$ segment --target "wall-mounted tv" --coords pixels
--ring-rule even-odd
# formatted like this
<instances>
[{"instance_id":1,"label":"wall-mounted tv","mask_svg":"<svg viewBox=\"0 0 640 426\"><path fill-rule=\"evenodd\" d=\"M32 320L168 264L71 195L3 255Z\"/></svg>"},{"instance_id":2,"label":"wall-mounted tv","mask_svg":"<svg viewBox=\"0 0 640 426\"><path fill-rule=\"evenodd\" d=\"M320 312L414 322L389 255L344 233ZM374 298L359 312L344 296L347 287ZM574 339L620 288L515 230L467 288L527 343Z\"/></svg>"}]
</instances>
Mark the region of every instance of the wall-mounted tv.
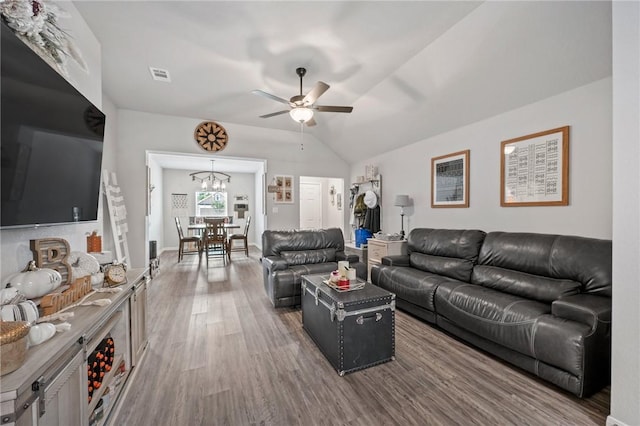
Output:
<instances>
[{"instance_id":1,"label":"wall-mounted tv","mask_svg":"<svg viewBox=\"0 0 640 426\"><path fill-rule=\"evenodd\" d=\"M1 203L0 228L29 227L91 221L97 221L105 118L104 114L97 108L16 36L3 22L1 35L0 124L1 131L0 148L1 181L0 194Z\"/></svg>"}]
</instances>

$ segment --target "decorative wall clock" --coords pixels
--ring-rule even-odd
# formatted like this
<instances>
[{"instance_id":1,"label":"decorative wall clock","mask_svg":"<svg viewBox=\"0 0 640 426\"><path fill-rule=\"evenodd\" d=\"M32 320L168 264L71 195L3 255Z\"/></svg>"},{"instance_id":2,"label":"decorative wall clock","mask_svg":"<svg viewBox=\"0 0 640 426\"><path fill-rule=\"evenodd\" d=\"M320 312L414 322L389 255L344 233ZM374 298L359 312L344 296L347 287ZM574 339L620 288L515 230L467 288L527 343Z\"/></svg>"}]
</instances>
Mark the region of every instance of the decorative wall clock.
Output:
<instances>
[{"instance_id":1,"label":"decorative wall clock","mask_svg":"<svg viewBox=\"0 0 640 426\"><path fill-rule=\"evenodd\" d=\"M209 152L215 152L223 150L226 146L228 142L228 136L226 130L222 126L215 122L211 121L206 121L199 124L196 128L194 134L194 138L201 148Z\"/></svg>"}]
</instances>

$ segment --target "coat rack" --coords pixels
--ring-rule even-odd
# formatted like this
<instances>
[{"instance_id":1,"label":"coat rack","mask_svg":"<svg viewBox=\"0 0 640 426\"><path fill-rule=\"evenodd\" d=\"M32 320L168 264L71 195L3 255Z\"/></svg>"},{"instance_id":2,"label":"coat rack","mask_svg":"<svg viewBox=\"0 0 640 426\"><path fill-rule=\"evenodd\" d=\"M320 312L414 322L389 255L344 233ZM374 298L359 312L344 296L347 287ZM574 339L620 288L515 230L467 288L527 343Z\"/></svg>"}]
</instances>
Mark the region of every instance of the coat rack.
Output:
<instances>
[{"instance_id":1,"label":"coat rack","mask_svg":"<svg viewBox=\"0 0 640 426\"><path fill-rule=\"evenodd\" d=\"M360 182L351 183L351 194L349 206L352 212L350 222L353 229L356 229L364 225L364 215L356 215L354 211L355 204L359 195L366 193L367 190L371 190L375 193L378 200L378 206L380 206L381 198L381 175L377 174L371 178ZM380 215L381 217L381 210Z\"/></svg>"}]
</instances>

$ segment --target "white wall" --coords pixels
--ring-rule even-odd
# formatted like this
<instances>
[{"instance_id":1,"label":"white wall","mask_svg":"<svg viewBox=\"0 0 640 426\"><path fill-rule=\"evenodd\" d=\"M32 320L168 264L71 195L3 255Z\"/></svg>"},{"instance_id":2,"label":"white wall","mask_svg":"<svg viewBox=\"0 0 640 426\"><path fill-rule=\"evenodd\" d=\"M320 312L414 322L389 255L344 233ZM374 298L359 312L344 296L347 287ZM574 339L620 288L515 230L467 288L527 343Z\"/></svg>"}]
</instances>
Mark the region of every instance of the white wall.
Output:
<instances>
[{"instance_id":1,"label":"white wall","mask_svg":"<svg viewBox=\"0 0 640 426\"><path fill-rule=\"evenodd\" d=\"M204 154L193 138L193 131L202 119L166 116L128 110L118 110L118 180L128 184L121 186L127 209L129 233L128 238L133 267L145 266L148 248L145 243L146 225L145 210L146 150L171 152ZM225 123L221 123L226 129L229 135L229 143L224 151L211 155L246 158L267 159L267 183L277 174L294 175L294 187L298 188L300 174L348 179L349 173L348 165L334 153L308 133L304 134L304 150L300 150L300 134L295 131L282 131ZM273 199L266 197L267 226L271 229L296 228L299 223L299 205L273 204ZM273 212L274 207L278 207L278 213Z\"/></svg>"},{"instance_id":2,"label":"white wall","mask_svg":"<svg viewBox=\"0 0 640 426\"><path fill-rule=\"evenodd\" d=\"M328 178L330 179L323 179L323 185L322 189L324 197L327 201L324 205L323 218L324 218L323 223L325 228L337 227L342 230L345 240L349 241L349 235L345 233L344 222L344 179ZM335 189L335 194L333 197L334 201L332 205L331 198L329 194L330 189L333 185ZM342 209L338 211L338 206L337 199L339 195L342 199Z\"/></svg>"},{"instance_id":3,"label":"white wall","mask_svg":"<svg viewBox=\"0 0 640 426\"><path fill-rule=\"evenodd\" d=\"M365 159L352 167L352 183L357 175L364 175L364 164L377 164L382 178L382 230L388 233L399 232L400 208L392 205L396 194L408 194L413 200L414 205L405 209L405 231L418 227L457 228L473 228L488 231L499 230L567 234L609 239L612 235L611 189L612 185L611 79L608 78L544 100L419 142L393 151L381 156ZM569 207L501 207L499 197L500 141L566 125L570 125ZM430 158L470 148L470 208L434 209L430 207Z\"/></svg>"},{"instance_id":4,"label":"white wall","mask_svg":"<svg viewBox=\"0 0 640 426\"><path fill-rule=\"evenodd\" d=\"M640 425L640 287L638 283L640 278L640 170L638 166L640 159L640 3L613 1L613 10L613 213L613 304L611 412L606 425Z\"/></svg>"},{"instance_id":5,"label":"white wall","mask_svg":"<svg viewBox=\"0 0 640 426\"><path fill-rule=\"evenodd\" d=\"M67 60L68 81L97 107L101 108L103 95L102 88L101 46L84 19L71 1L54 1L57 5L69 15L69 19L61 17L58 21L59 26L68 34L73 43L77 48L82 58L86 65L86 71L82 70L72 59Z\"/></svg>"},{"instance_id":6,"label":"white wall","mask_svg":"<svg viewBox=\"0 0 640 426\"><path fill-rule=\"evenodd\" d=\"M170 202L170 198L166 198L164 187L164 171L156 161L149 159L148 166L150 169L150 184L155 188L151 191L150 200L151 206L148 222L149 241L155 240L157 243L157 253L160 254L165 245L165 240L164 221L172 218L165 218L164 213L164 204Z\"/></svg>"},{"instance_id":7,"label":"white wall","mask_svg":"<svg viewBox=\"0 0 640 426\"><path fill-rule=\"evenodd\" d=\"M101 64L101 46L82 18L73 4L69 2L58 2L63 9L70 14L70 19L60 18L59 25L64 28L72 38L87 65L88 73L83 72L72 60L68 61L69 81L86 97L107 115L107 126L105 132L105 139L103 164L108 163L110 158L108 152L113 141L111 132L110 121L113 116L113 105L108 101L102 103ZM37 228L25 228L4 230L0 231L0 277L3 281L8 276L23 269L33 256L29 248L30 240L42 238L62 238L68 241L72 250L86 251L86 235L96 228L101 234L103 230L101 217L102 209L98 211L98 221L93 223L63 225Z\"/></svg>"},{"instance_id":8,"label":"white wall","mask_svg":"<svg viewBox=\"0 0 640 426\"><path fill-rule=\"evenodd\" d=\"M163 225L164 241L162 246L157 249L178 249L178 237L171 205L171 194L176 193L187 194L187 209L186 214L180 216L183 231L187 236L188 216L195 216L195 191L201 191L200 182L193 182L188 174L195 170L185 170L163 169L163 197L165 201L163 209ZM256 209L255 178L254 173L228 173L231 177L231 181L226 186L228 197L228 216L234 216L233 223L240 225L240 229L236 230L232 233L241 233L244 228L247 215L255 216L260 209ZM239 219L237 215L233 210L236 195L247 195L249 200L245 201L249 206L244 219ZM250 244L255 244L256 238L251 232L248 239Z\"/></svg>"},{"instance_id":9,"label":"white wall","mask_svg":"<svg viewBox=\"0 0 640 426\"><path fill-rule=\"evenodd\" d=\"M264 196L255 198L260 198L260 202L255 205L255 214L252 218L251 225L249 231L249 236L253 236L256 245L261 251L262 247L262 239L261 237L263 232L267 227L266 200L266 174L266 163L261 163L259 168L254 176L254 194L260 194L261 190Z\"/></svg>"}]
</instances>

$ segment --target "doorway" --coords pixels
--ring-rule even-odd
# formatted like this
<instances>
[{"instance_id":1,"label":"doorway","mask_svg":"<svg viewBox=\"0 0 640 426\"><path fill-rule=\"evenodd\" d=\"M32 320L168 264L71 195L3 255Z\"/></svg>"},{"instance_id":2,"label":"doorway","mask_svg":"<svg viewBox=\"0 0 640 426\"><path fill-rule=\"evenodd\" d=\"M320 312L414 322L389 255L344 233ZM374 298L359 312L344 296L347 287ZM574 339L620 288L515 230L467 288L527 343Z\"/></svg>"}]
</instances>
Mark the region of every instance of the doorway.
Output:
<instances>
[{"instance_id":1,"label":"doorway","mask_svg":"<svg viewBox=\"0 0 640 426\"><path fill-rule=\"evenodd\" d=\"M234 223L242 227L248 216L252 217L248 236L249 244L260 248L261 236L267 225L265 189L266 160L250 158L218 157L212 167L210 156L170 152L147 151L148 180L147 184L148 206L146 221L146 241L157 241L158 250L178 248L178 237L173 216L180 217L183 225L183 231L187 233L190 217L197 216L197 193L202 191L200 182L191 178L190 173L196 171L208 171L215 167L215 171L224 172L233 175L233 183L227 183L226 215L223 216L234 216ZM239 204L249 206L239 211L234 207ZM198 212L202 215L211 214Z\"/></svg>"},{"instance_id":2,"label":"doorway","mask_svg":"<svg viewBox=\"0 0 640 426\"><path fill-rule=\"evenodd\" d=\"M300 229L322 229L322 205L321 184L318 182L300 182Z\"/></svg>"},{"instance_id":3,"label":"doorway","mask_svg":"<svg viewBox=\"0 0 640 426\"><path fill-rule=\"evenodd\" d=\"M332 178L301 176L299 183L300 229L315 229L340 228L344 232L344 221L345 213L343 208L344 204L344 180L341 178Z\"/></svg>"}]
</instances>

